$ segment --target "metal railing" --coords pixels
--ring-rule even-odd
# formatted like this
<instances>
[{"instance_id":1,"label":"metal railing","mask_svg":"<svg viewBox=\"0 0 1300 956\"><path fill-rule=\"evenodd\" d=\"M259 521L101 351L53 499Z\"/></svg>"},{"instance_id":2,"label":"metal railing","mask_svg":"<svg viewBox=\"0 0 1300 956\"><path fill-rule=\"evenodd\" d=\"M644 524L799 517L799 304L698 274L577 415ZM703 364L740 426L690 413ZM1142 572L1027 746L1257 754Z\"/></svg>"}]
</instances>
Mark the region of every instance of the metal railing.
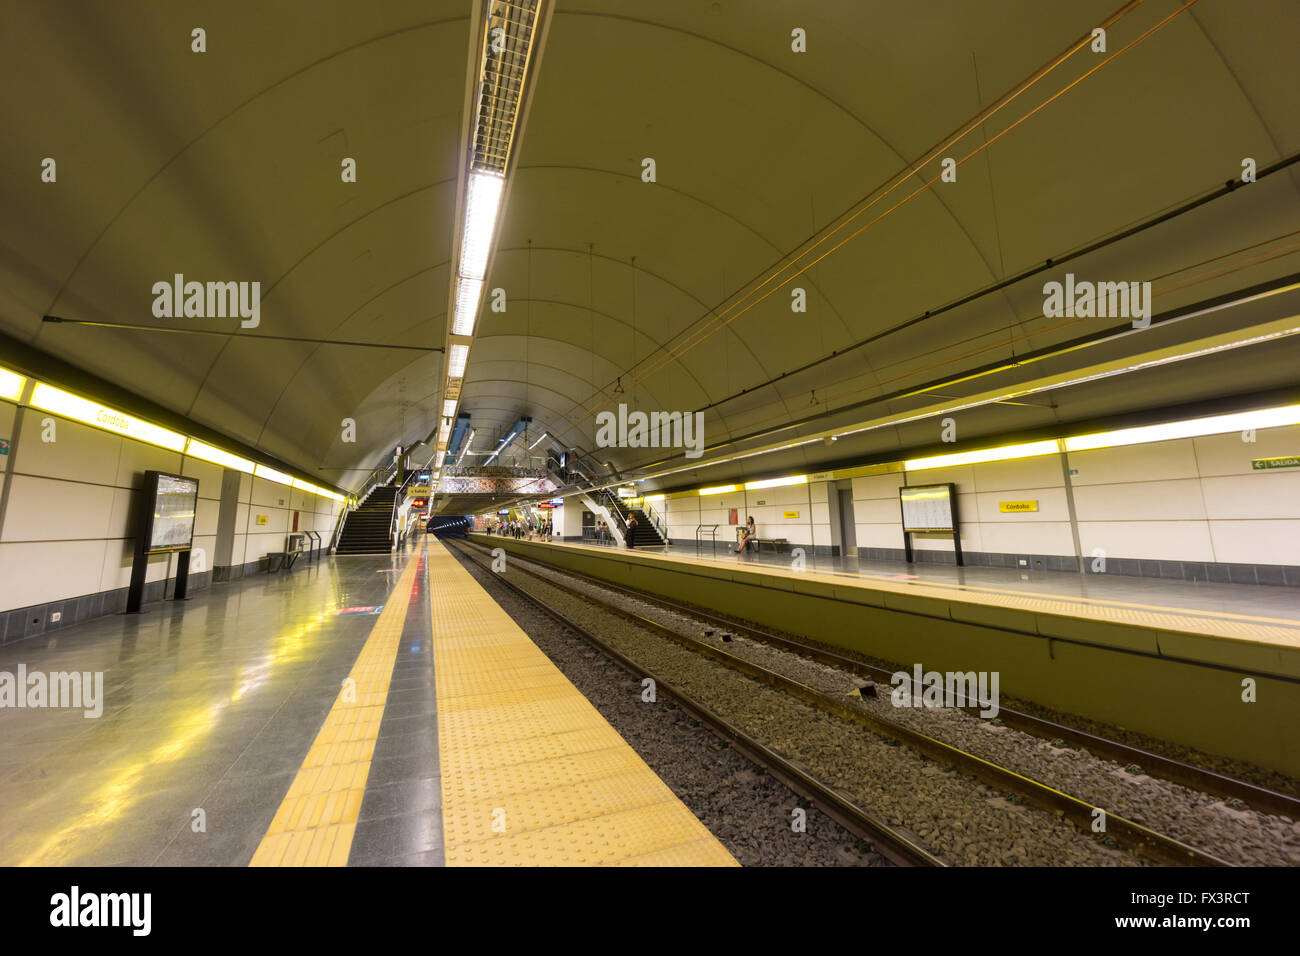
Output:
<instances>
[{"instance_id":1,"label":"metal railing","mask_svg":"<svg viewBox=\"0 0 1300 956\"><path fill-rule=\"evenodd\" d=\"M719 525L715 524L698 524L695 531L696 549L698 554L702 540L707 536L711 543L712 549L712 553L716 555L716 535Z\"/></svg>"},{"instance_id":2,"label":"metal railing","mask_svg":"<svg viewBox=\"0 0 1300 956\"><path fill-rule=\"evenodd\" d=\"M390 518L390 539L392 543L392 548L395 552L400 546L403 535L398 528L398 516L401 509L401 504L406 492L406 488L417 478L420 473L412 469L397 488L394 496L392 510ZM430 489L430 498L432 498L432 489Z\"/></svg>"},{"instance_id":3,"label":"metal railing","mask_svg":"<svg viewBox=\"0 0 1300 956\"><path fill-rule=\"evenodd\" d=\"M639 508L648 516L653 525L659 533L665 544L670 543L666 520L656 512L652 506L647 502L643 500Z\"/></svg>"}]
</instances>

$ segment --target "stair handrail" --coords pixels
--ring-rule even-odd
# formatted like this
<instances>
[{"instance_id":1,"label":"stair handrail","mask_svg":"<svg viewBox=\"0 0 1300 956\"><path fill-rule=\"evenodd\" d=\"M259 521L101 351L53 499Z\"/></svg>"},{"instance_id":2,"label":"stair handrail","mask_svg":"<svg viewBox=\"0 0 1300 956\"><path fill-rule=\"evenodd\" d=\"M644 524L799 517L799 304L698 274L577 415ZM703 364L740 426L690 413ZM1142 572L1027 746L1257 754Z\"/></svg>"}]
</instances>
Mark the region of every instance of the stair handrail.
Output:
<instances>
[{"instance_id":1,"label":"stair handrail","mask_svg":"<svg viewBox=\"0 0 1300 956\"><path fill-rule=\"evenodd\" d=\"M611 513L616 515L625 525L627 520L623 503L621 498L611 492L606 488L595 489L595 494L598 500L604 502Z\"/></svg>"},{"instance_id":2,"label":"stair handrail","mask_svg":"<svg viewBox=\"0 0 1300 956\"><path fill-rule=\"evenodd\" d=\"M400 504L405 495L405 490L417 473L412 470L395 490L390 517L390 538L392 542L392 548L395 552L400 544L397 526L397 520Z\"/></svg>"},{"instance_id":3,"label":"stair handrail","mask_svg":"<svg viewBox=\"0 0 1300 956\"><path fill-rule=\"evenodd\" d=\"M642 499L641 509L650 519L652 523L658 531L665 544L669 544L669 538L666 520L659 516L652 506L646 501Z\"/></svg>"}]
</instances>

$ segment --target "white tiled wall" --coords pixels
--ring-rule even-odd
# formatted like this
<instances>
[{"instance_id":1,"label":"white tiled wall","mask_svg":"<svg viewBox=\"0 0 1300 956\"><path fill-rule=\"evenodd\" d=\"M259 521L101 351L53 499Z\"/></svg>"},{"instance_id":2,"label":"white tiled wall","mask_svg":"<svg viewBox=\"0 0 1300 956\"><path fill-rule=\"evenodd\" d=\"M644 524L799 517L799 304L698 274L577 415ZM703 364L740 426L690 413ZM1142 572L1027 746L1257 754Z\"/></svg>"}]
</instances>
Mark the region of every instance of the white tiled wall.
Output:
<instances>
[{"instance_id":1,"label":"white tiled wall","mask_svg":"<svg viewBox=\"0 0 1300 956\"><path fill-rule=\"evenodd\" d=\"M676 542L687 543L694 542L697 524L718 524L717 540L735 544L737 527L743 525L749 516L753 516L760 539L786 538L791 544L831 545L826 481L749 491L740 490L720 495L678 497L650 503L661 515L666 513L670 537ZM729 511L737 508L737 526L729 525ZM787 518L785 512L797 512L799 517Z\"/></svg>"},{"instance_id":2,"label":"white tiled wall","mask_svg":"<svg viewBox=\"0 0 1300 956\"><path fill-rule=\"evenodd\" d=\"M1300 455L1300 426L1257 431L1254 442L1243 441L1240 433L1070 453L1068 465L1077 472L1071 479L1082 554L1101 549L1110 557L1231 563L1300 565L1300 469L1253 471L1251 459ZM1049 455L1034 458L910 472L906 484L956 483L963 549L982 552L1071 555L1075 553L1060 457ZM903 548L898 499L902 473L853 479L858 547ZM1000 500L1038 500L1038 512L1002 514L998 509ZM916 549L952 550L950 538L935 536L913 536Z\"/></svg>"},{"instance_id":3,"label":"white tiled wall","mask_svg":"<svg viewBox=\"0 0 1300 956\"><path fill-rule=\"evenodd\" d=\"M175 472L200 479L192 568L199 569L199 549L202 553L202 571L213 567L223 468L31 409L24 412L23 432L11 450L14 468L0 538L0 611L128 587L134 554L134 529L130 527L130 509L147 469ZM236 563L255 560L271 550L282 550L292 509L301 511L300 527L315 529L328 537L341 504L244 475L241 500L249 495L268 503L259 510L268 514L268 525L236 541ZM176 555L158 555L150 559L147 581L161 580L176 573ZM0 439L13 437L15 405L0 401ZM53 441L44 441L46 417L54 421ZM255 521L253 508L236 528ZM9 463L0 456L0 470Z\"/></svg>"}]
</instances>

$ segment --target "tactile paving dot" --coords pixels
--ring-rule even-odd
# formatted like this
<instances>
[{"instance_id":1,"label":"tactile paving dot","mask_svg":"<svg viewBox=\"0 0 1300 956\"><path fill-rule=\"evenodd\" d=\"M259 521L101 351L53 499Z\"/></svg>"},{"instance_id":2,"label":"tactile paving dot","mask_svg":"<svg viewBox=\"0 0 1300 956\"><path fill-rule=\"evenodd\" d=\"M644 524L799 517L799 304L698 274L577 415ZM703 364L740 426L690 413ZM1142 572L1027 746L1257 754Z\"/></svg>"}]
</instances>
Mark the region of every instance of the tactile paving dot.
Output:
<instances>
[{"instance_id":1,"label":"tactile paving dot","mask_svg":"<svg viewBox=\"0 0 1300 956\"><path fill-rule=\"evenodd\" d=\"M644 859L648 865L735 865L734 859L440 543L429 542L430 596L436 676L445 855L447 865L597 865Z\"/></svg>"}]
</instances>

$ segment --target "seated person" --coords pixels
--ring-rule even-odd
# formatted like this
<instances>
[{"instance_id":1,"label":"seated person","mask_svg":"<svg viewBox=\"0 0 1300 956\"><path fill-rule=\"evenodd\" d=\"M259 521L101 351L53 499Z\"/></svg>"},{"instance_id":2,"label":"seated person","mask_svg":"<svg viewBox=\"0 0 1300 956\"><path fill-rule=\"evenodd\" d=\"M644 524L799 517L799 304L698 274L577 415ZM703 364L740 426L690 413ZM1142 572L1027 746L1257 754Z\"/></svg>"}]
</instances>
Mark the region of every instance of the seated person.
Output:
<instances>
[{"instance_id":1,"label":"seated person","mask_svg":"<svg viewBox=\"0 0 1300 956\"><path fill-rule=\"evenodd\" d=\"M739 543L735 549L735 553L739 553L747 549L751 541L757 544L756 527L752 514L748 519L742 533Z\"/></svg>"}]
</instances>

